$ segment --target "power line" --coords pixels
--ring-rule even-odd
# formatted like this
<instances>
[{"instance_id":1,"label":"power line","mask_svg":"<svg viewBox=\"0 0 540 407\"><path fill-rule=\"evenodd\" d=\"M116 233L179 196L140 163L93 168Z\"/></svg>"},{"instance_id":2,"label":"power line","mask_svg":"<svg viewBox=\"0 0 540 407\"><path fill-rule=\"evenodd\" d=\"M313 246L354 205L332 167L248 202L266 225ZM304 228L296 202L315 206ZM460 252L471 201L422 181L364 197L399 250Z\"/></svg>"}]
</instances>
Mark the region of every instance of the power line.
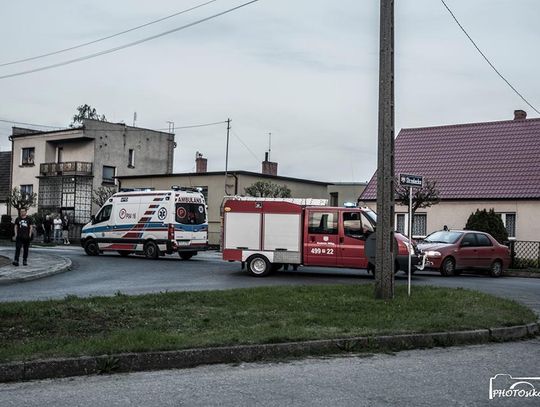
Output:
<instances>
[{"instance_id":1,"label":"power line","mask_svg":"<svg viewBox=\"0 0 540 407\"><path fill-rule=\"evenodd\" d=\"M206 2L181 11L172 14L126 30L107 36L94 40L77 45L43 54L3 63L0 64L0 67L26 62L62 53L87 46L93 44L100 42L134 31L171 18L194 10L215 2L219 0L211 0Z\"/></svg>"},{"instance_id":2,"label":"power line","mask_svg":"<svg viewBox=\"0 0 540 407\"><path fill-rule=\"evenodd\" d=\"M231 130L233 134L240 142L251 154L255 159L255 160L259 161L259 159L257 156L247 145L236 133L232 128Z\"/></svg>"},{"instance_id":3,"label":"power line","mask_svg":"<svg viewBox=\"0 0 540 407\"><path fill-rule=\"evenodd\" d=\"M476 49L484 59L495 72L521 99L537 113L540 114L540 111L533 106L509 81L505 78L488 58L482 51L475 42L462 25L449 7L444 0L441 0L442 3L448 11L454 20Z\"/></svg>"},{"instance_id":4,"label":"power line","mask_svg":"<svg viewBox=\"0 0 540 407\"><path fill-rule=\"evenodd\" d=\"M90 59L103 55L111 53L146 42L171 34L178 31L186 29L237 10L260 0L252 0L238 6L196 21L149 37L120 46L81 57L54 64L6 75L0 76L0 79L4 79L28 74L46 70L82 61Z\"/></svg>"},{"instance_id":5,"label":"power line","mask_svg":"<svg viewBox=\"0 0 540 407\"><path fill-rule=\"evenodd\" d=\"M189 125L177 127L176 125L174 128L175 130L182 129L186 129L203 127L212 126L216 125L223 124L227 123L227 121L219 121L221 122L216 122L203 124ZM155 130L161 131L165 130L169 130L168 128L164 128L162 129L157 129Z\"/></svg>"},{"instance_id":6,"label":"power line","mask_svg":"<svg viewBox=\"0 0 540 407\"><path fill-rule=\"evenodd\" d=\"M17 124L30 126L47 128L58 129L68 129L65 127L57 126L43 125L39 124L22 122L14 121L12 120L0 119L0 123L1 122L12 124Z\"/></svg>"}]
</instances>

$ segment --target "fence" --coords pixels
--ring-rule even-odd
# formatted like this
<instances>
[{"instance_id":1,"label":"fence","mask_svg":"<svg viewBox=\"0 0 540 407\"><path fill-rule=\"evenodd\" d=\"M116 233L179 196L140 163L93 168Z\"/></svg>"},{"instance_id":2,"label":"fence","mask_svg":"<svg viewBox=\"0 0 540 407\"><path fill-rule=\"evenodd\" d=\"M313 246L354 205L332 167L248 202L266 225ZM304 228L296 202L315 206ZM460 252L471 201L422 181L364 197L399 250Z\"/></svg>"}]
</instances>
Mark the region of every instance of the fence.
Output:
<instances>
[{"instance_id":1,"label":"fence","mask_svg":"<svg viewBox=\"0 0 540 407\"><path fill-rule=\"evenodd\" d=\"M533 268L540 269L540 242L536 241L510 241L509 245L511 252L511 268L524 269L529 268Z\"/></svg>"}]
</instances>

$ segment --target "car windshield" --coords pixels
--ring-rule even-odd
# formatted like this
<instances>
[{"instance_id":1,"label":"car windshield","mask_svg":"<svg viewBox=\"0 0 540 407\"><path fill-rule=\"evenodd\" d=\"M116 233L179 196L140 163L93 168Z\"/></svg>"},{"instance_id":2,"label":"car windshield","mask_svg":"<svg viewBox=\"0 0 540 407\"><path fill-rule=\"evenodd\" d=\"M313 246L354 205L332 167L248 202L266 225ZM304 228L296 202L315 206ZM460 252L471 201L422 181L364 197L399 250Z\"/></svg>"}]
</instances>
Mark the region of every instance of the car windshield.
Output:
<instances>
[{"instance_id":1,"label":"car windshield","mask_svg":"<svg viewBox=\"0 0 540 407\"><path fill-rule=\"evenodd\" d=\"M427 236L424 240L424 242L429 243L441 243L452 244L457 242L457 241L463 234L462 232L444 231L437 231Z\"/></svg>"}]
</instances>

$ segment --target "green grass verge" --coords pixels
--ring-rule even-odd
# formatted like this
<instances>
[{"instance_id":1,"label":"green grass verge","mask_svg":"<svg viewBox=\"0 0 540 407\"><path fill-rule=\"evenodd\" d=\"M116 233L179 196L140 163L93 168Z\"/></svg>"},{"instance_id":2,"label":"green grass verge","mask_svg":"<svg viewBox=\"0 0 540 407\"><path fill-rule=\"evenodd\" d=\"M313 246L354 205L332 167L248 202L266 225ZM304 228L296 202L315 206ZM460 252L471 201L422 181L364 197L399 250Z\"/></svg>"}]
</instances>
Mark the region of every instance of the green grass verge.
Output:
<instances>
[{"instance_id":1,"label":"green grass verge","mask_svg":"<svg viewBox=\"0 0 540 407\"><path fill-rule=\"evenodd\" d=\"M94 297L85 299L70 296L62 300L8 303L0 303L0 361L24 360L48 357L109 354L127 352L179 349L225 345L267 343L388 334L447 331L517 325L536 321L536 317L532 311L515 302L468 290L427 287L415 287L412 298L406 298L406 287L396 287L396 300L388 301L375 300L372 285L348 286L271 287L218 291L166 293L137 296Z\"/></svg>"}]
</instances>

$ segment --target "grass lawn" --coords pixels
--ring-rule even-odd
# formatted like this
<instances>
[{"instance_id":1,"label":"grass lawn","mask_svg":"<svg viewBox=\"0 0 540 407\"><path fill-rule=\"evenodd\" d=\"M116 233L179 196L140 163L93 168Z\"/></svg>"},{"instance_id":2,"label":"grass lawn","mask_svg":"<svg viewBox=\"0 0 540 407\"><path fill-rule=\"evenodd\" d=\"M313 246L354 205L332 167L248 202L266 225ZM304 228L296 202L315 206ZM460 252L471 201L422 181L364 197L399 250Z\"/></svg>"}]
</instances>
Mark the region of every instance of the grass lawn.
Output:
<instances>
[{"instance_id":1,"label":"grass lawn","mask_svg":"<svg viewBox=\"0 0 540 407\"><path fill-rule=\"evenodd\" d=\"M388 302L374 299L373 285L348 286L272 287L218 291L166 293L146 295L83 298L67 297L63 300L8 303L0 303L0 362L60 356L95 355L137 351L168 350L225 345L265 343L386 334L472 329L522 324L537 321L532 311L515 302L468 290L427 287L415 287L411 298L406 298L406 287L396 287L396 299Z\"/></svg>"}]
</instances>

